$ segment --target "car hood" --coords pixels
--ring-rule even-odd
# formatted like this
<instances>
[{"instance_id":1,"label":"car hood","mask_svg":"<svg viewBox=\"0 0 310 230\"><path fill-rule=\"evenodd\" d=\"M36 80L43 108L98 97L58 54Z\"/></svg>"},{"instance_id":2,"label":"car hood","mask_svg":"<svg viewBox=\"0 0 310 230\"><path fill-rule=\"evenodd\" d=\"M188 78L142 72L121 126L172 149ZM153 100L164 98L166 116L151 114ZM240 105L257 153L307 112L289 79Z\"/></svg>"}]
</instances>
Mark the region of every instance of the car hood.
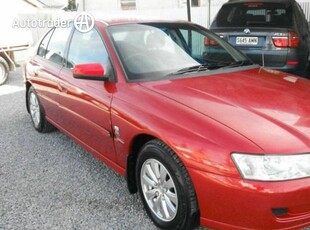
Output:
<instances>
[{"instance_id":1,"label":"car hood","mask_svg":"<svg viewBox=\"0 0 310 230\"><path fill-rule=\"evenodd\" d=\"M153 91L184 105L217 121L230 128L255 143L263 150L267 153L302 153L310 151L310 81L282 72L260 68L249 69L215 74L208 74L203 76L141 83L141 85Z\"/></svg>"}]
</instances>

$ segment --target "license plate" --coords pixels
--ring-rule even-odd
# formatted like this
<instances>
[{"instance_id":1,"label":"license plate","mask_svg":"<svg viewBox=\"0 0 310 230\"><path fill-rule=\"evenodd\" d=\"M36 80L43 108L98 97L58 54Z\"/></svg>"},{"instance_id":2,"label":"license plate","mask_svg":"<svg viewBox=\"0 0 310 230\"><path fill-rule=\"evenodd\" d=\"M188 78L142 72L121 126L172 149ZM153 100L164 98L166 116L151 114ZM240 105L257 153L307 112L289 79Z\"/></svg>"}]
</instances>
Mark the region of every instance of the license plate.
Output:
<instances>
[{"instance_id":1,"label":"license plate","mask_svg":"<svg viewBox=\"0 0 310 230\"><path fill-rule=\"evenodd\" d=\"M258 43L258 37L237 37L236 40L236 44L239 45L257 45Z\"/></svg>"}]
</instances>

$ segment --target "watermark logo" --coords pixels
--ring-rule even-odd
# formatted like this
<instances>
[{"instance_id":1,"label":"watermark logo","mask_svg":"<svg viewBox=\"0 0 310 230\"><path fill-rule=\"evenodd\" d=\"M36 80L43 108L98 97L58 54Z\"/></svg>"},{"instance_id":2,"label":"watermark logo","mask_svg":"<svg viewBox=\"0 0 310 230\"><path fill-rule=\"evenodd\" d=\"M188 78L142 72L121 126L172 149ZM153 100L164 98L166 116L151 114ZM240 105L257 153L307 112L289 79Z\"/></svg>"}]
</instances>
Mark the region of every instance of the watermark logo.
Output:
<instances>
[{"instance_id":1,"label":"watermark logo","mask_svg":"<svg viewBox=\"0 0 310 230\"><path fill-rule=\"evenodd\" d=\"M95 22L95 21L92 15L88 13L84 12L80 12L82 13L77 14L74 19L74 25L75 27L79 32L86 33L93 29Z\"/></svg>"},{"instance_id":2,"label":"watermark logo","mask_svg":"<svg viewBox=\"0 0 310 230\"><path fill-rule=\"evenodd\" d=\"M47 20L43 19L21 19L15 18L12 25L12 28L50 28L55 27L66 28L70 26L70 21L68 20L63 20L59 18L58 18L55 20L50 20L52 19Z\"/></svg>"},{"instance_id":3,"label":"watermark logo","mask_svg":"<svg viewBox=\"0 0 310 230\"><path fill-rule=\"evenodd\" d=\"M54 20L52 19L21 19L15 18L12 24L12 28L51 28L55 27L66 28L71 27L73 21L74 26L79 32L86 33L93 29L95 22L94 18L91 14L84 12L80 12L82 13L78 13L75 17L74 20L70 19L62 19L58 18Z\"/></svg>"}]
</instances>

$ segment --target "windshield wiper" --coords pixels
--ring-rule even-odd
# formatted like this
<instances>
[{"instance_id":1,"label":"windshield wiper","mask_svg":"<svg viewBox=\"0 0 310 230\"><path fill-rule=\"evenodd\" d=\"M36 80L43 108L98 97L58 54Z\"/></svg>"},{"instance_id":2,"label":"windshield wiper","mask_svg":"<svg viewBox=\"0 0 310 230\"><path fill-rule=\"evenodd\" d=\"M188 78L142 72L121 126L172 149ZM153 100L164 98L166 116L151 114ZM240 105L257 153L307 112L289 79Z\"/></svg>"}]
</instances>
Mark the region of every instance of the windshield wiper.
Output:
<instances>
[{"instance_id":1,"label":"windshield wiper","mask_svg":"<svg viewBox=\"0 0 310 230\"><path fill-rule=\"evenodd\" d=\"M175 72L168 74L168 76L182 74L194 72L198 72L211 70L219 68L226 66L228 65L224 63L207 63L205 64L197 65L189 67L183 68Z\"/></svg>"},{"instance_id":2,"label":"windshield wiper","mask_svg":"<svg viewBox=\"0 0 310 230\"><path fill-rule=\"evenodd\" d=\"M248 60L244 60L242 61L238 61L227 63L229 62L208 63L202 64L189 67L183 68L175 72L173 72L167 75L168 76L176 75L194 72L199 72L206 71L223 68L230 68L244 66L254 64L250 61Z\"/></svg>"}]
</instances>

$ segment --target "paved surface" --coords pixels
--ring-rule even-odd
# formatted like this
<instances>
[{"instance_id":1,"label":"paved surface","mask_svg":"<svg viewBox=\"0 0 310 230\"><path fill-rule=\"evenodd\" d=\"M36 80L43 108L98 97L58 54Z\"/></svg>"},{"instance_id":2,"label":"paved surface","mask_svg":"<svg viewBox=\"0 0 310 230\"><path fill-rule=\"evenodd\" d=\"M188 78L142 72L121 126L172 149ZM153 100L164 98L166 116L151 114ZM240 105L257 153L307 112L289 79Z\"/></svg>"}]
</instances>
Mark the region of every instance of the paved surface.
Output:
<instances>
[{"instance_id":1,"label":"paved surface","mask_svg":"<svg viewBox=\"0 0 310 230\"><path fill-rule=\"evenodd\" d=\"M156 229L144 211L143 207L138 195L130 195L127 189L125 179L103 164L89 153L84 150L59 131L46 134L40 134L33 129L29 114L26 113L21 68L11 73L8 82L0 88L0 230L17 229L121 229L146 229L150 230Z\"/></svg>"}]
</instances>

